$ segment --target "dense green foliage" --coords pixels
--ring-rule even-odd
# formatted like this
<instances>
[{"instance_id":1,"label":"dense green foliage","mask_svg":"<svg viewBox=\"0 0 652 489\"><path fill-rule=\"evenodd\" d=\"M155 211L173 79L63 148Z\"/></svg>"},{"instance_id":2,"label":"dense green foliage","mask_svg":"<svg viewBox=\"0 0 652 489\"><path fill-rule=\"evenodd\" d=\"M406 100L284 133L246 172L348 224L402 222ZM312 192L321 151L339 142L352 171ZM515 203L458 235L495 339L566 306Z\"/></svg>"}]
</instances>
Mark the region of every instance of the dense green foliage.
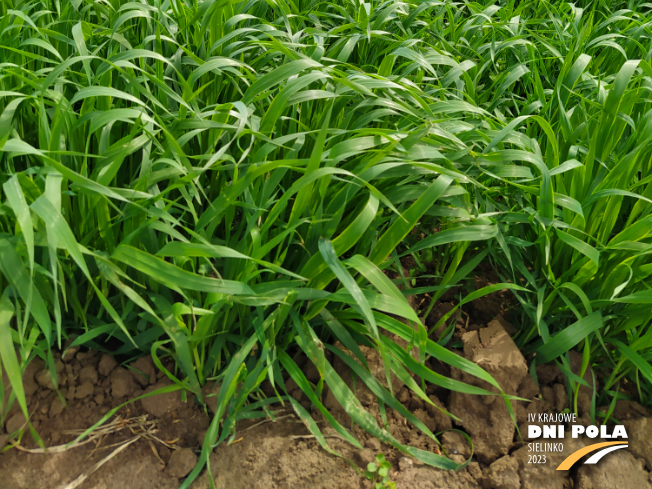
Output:
<instances>
[{"instance_id":1,"label":"dense green foliage","mask_svg":"<svg viewBox=\"0 0 652 489\"><path fill-rule=\"evenodd\" d=\"M518 343L542 362L560 358L577 344L584 345L585 361L610 368L609 393L624 375L637 382L642 400L649 401L652 376L651 212L652 208L652 6L642 2L515 2L285 1L36 1L4 0L0 5L0 353L18 401L25 408L19 372L35 354L53 363L50 350L73 335L76 342L103 349L110 335L120 355L172 355L179 369L174 381L197 396L207 378L217 378L223 385L202 457L204 462L212 444L229 436L234 419L259 412L266 403L258 388L266 378L284 394L282 372L288 372L319 409L324 382L363 428L432 465L449 468L458 466L444 457L399 445L360 405L323 354L335 338L351 351L345 358L385 404L401 411L401 405L353 357L365 364L357 344L378 348L387 367L428 403L418 378L464 392L487 392L437 375L424 366L425 357L435 356L497 386L489 375L432 340L404 294L382 270L397 269L402 254L437 261L436 286L418 292L438 296L470 275L480 262L491 262L505 282L472 293L459 304L502 288L511 288L521 303ZM318 367L323 381L311 386L287 352L301 348ZM302 406L288 399L326 448L326 442ZM413 348L412 355L381 332L394 332ZM407 418L428 436L435 436L403 408ZM344 438L357 443L345 428L328 418ZM418 242L407 235L417 226L424 235Z\"/></svg>"}]
</instances>

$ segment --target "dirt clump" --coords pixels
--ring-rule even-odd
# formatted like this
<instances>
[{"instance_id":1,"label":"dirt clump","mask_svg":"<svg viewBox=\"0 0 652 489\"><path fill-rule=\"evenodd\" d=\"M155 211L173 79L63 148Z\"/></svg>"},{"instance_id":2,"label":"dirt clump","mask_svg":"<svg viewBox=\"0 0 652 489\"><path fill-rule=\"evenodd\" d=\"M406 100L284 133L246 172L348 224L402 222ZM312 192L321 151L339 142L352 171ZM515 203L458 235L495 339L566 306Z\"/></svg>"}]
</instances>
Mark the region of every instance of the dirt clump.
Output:
<instances>
[{"instance_id":1,"label":"dirt clump","mask_svg":"<svg viewBox=\"0 0 652 489\"><path fill-rule=\"evenodd\" d=\"M540 461L540 459L532 459L533 453L527 445L520 448L511 455L517 461L519 468L519 475L521 480L522 486L532 489L562 489L567 485L568 477L568 472L564 471L557 471L556 468L570 455L584 446L585 442L581 439L573 439L568 431L564 440L551 440L562 442L563 450L559 452L549 451L545 454L545 463L531 463Z\"/></svg>"},{"instance_id":2,"label":"dirt clump","mask_svg":"<svg viewBox=\"0 0 652 489\"><path fill-rule=\"evenodd\" d=\"M599 440L570 439L570 429L565 440L544 440L563 443L563 452L546 451L546 463L532 463L533 452L519 437L502 397L458 394L425 382L426 399L416 394L394 375L390 376L391 388L401 404L439 438L440 444L411 424L396 405L382 412L375 394L335 354L328 358L346 385L355 393L364 409L401 444L446 456L460 464L471 458L471 447L464 433L452 428L458 427L472 438L475 454L466 468L456 471L432 468L372 436L353 423L327 387L321 398L336 419L359 441L362 449L345 442L318 410L308 406L330 449L342 456L338 457L325 450L287 404L267 406L274 418L243 419L236 424L237 429L210 453L210 471L218 489L239 489L312 487L316 489L373 488L361 471L382 452L391 464L390 477L399 489L431 489L443 487L454 489L547 489L621 487L649 488L647 468L652 468L652 420L644 407L629 401L618 401L612 417L626 424L630 447L607 455L597 466L578 465L569 471L554 470L572 451ZM0 479L2 487L60 489L148 426L158 438L137 439L86 480L79 489L176 489L195 465L210 419L190 394L185 402L180 389L130 403L118 412L116 431L93 443L57 453L27 453L12 449L0 454ZM56 357L61 393L67 404L53 390L38 383L35 376L45 368L38 363L29 375L36 387L28 397L30 420L48 446L61 446L75 439L69 430L87 430L112 408L134 397L173 385L166 376L156 371L147 356L130 363L128 368L119 365L112 357L79 350L65 364ZM460 331L465 357L487 371L507 394L518 395L532 402L511 402L523 439L527 433L527 416L570 407L565 379L555 365L536 366L541 393L505 326L505 320L497 317L486 326ZM495 393L500 392L490 384L430 357L426 363L436 372ZM360 347L377 382L388 388L383 361L375 349ZM220 384L209 383L201 390L210 410L215 411ZM311 383L319 382L319 372L305 356L295 360ZM26 421L14 405L5 427L18 430ZM307 398L293 381L285 379L290 395L303 405ZM190 489L207 489L211 486L206 470ZM28 434L21 439L22 448L37 448ZM449 410L462 421L458 426L442 410ZM0 450L10 439L0 429ZM587 412L579 422L587 423ZM404 349L407 343L394 340Z\"/></svg>"},{"instance_id":3,"label":"dirt clump","mask_svg":"<svg viewBox=\"0 0 652 489\"><path fill-rule=\"evenodd\" d=\"M15 401L7 417L6 428L11 431L5 435L0 428L0 451L9 443L20 443L21 449L37 451L31 454L13 447L0 454L0 486L15 489L59 489L84 474L88 474L95 464L129 441L134 441L111 457L97 472L93 473L81 484L80 488L106 489L176 489L191 462L187 449L194 458L193 450L199 450L198 434L207 428L209 420L192 398L176 408L169 418L159 419L145 413L137 402L123 407L103 424L104 428L112 426L105 436L96 438L93 442L75 447L64 449L77 436L73 430L85 430L92 426L112 408L124 402L139 389L131 374L110 357L100 355L95 352L77 351L63 363L55 352L55 365L61 394L67 401L67 406L47 380L51 376L40 360L33 361L25 370L24 378L31 379L37 388L26 391L30 421L48 448L59 447L44 454L27 432L20 440L10 438L11 434L25 425L26 420ZM151 437L133 439L144 432L144 426L151 431ZM173 457L178 451L184 454Z\"/></svg>"},{"instance_id":4,"label":"dirt clump","mask_svg":"<svg viewBox=\"0 0 652 489\"><path fill-rule=\"evenodd\" d=\"M251 430L241 430L236 443L228 444L224 443L217 447L209 460L216 489L266 489L270 488L287 489L310 487L325 489L357 488L363 487L361 478L343 459L331 456L325 450L317 449L318 445L304 426L292 417L286 417L275 422L267 422ZM328 439L329 444L333 450L349 450L350 445L337 439ZM206 473L193 485L193 489L207 489L211 486ZM347 455L352 458L352 452L346 451Z\"/></svg>"},{"instance_id":5,"label":"dirt clump","mask_svg":"<svg viewBox=\"0 0 652 489\"><path fill-rule=\"evenodd\" d=\"M170 457L169 461L166 468L166 473L172 477L177 478L182 478L189 474L196 465L198 458L192 450L188 449L181 449L173 452Z\"/></svg>"},{"instance_id":6,"label":"dirt clump","mask_svg":"<svg viewBox=\"0 0 652 489\"><path fill-rule=\"evenodd\" d=\"M477 458L484 463L489 463L508 453L513 443L515 427L505 403L499 396L480 396L452 392L449 399L449 411L460 419L463 427L473 440ZM465 333L462 337L465 357L487 371L498 383L506 394L516 395L520 384L527 374L527 366L524 358L500 322L496 320L491 322L486 328ZM496 388L474 376L453 368L452 373L454 379L483 388L492 392L498 392Z\"/></svg>"},{"instance_id":7,"label":"dirt clump","mask_svg":"<svg viewBox=\"0 0 652 489\"><path fill-rule=\"evenodd\" d=\"M622 421L628 435L628 450L635 456L644 460L648 470L652 470L652 418L647 417Z\"/></svg>"},{"instance_id":8,"label":"dirt clump","mask_svg":"<svg viewBox=\"0 0 652 489\"><path fill-rule=\"evenodd\" d=\"M52 402L49 409L48 414L50 418L54 418L60 415L63 411L65 407L62 401L57 396Z\"/></svg>"},{"instance_id":9,"label":"dirt clump","mask_svg":"<svg viewBox=\"0 0 652 489\"><path fill-rule=\"evenodd\" d=\"M98 370L101 375L107 377L118 364L116 360L111 356L107 354L103 354L99 362L98 366Z\"/></svg>"},{"instance_id":10,"label":"dirt clump","mask_svg":"<svg viewBox=\"0 0 652 489\"><path fill-rule=\"evenodd\" d=\"M437 489L441 488L454 489L475 489L479 486L477 482L467 470L459 472L439 470L422 465L411 465L406 464L405 470L402 469L393 474L392 480L396 482L396 488L423 489Z\"/></svg>"},{"instance_id":11,"label":"dirt clump","mask_svg":"<svg viewBox=\"0 0 652 489\"><path fill-rule=\"evenodd\" d=\"M96 367L89 365L82 368L79 373L79 379L81 383L87 382L93 385L97 384L98 380L98 373Z\"/></svg>"},{"instance_id":12,"label":"dirt clump","mask_svg":"<svg viewBox=\"0 0 652 489\"><path fill-rule=\"evenodd\" d=\"M461 455L465 460L471 455L471 448L466 438L461 433L454 431L445 431L441 437L442 444L449 455Z\"/></svg>"},{"instance_id":13,"label":"dirt clump","mask_svg":"<svg viewBox=\"0 0 652 489\"><path fill-rule=\"evenodd\" d=\"M75 395L75 399L83 399L90 396L94 394L94 387L92 383L88 381L86 381L76 388Z\"/></svg>"},{"instance_id":14,"label":"dirt clump","mask_svg":"<svg viewBox=\"0 0 652 489\"><path fill-rule=\"evenodd\" d=\"M564 377L561 371L557 365L553 363L548 363L546 364L537 364L536 368L536 372L538 380L540 384L552 384L556 381L563 381Z\"/></svg>"},{"instance_id":15,"label":"dirt clump","mask_svg":"<svg viewBox=\"0 0 652 489\"><path fill-rule=\"evenodd\" d=\"M141 399L141 403L144 411L157 418L164 418L173 415L176 411L180 409L183 403L181 397L181 391L174 391ZM172 385L172 382L168 380L162 380L151 386L145 390L144 394L150 393L162 388L167 387Z\"/></svg>"},{"instance_id":16,"label":"dirt clump","mask_svg":"<svg viewBox=\"0 0 652 489\"><path fill-rule=\"evenodd\" d=\"M112 396L117 399L124 398L133 394L138 388L134 380L129 371L122 367L118 367L113 370L110 376Z\"/></svg>"},{"instance_id":17,"label":"dirt clump","mask_svg":"<svg viewBox=\"0 0 652 489\"><path fill-rule=\"evenodd\" d=\"M472 321L479 324L483 324L488 322L500 315L504 317L508 317L508 313L512 303L515 299L513 293L508 289L502 289L492 293L476 299L465 305L465 307ZM487 286L503 282L493 270L483 270L481 274L474 276L474 289L478 290Z\"/></svg>"},{"instance_id":18,"label":"dirt clump","mask_svg":"<svg viewBox=\"0 0 652 489\"><path fill-rule=\"evenodd\" d=\"M485 478L483 484L484 488L515 489L525 488L532 489L564 489L568 483L568 471L556 471L557 466L568 456L585 445L584 441L580 439L573 439L567 431L566 438L552 441L561 443L562 451L548 451L544 454L531 451L527 445L520 448L510 455L506 455L492 463L484 474Z\"/></svg>"},{"instance_id":19,"label":"dirt clump","mask_svg":"<svg viewBox=\"0 0 652 489\"><path fill-rule=\"evenodd\" d=\"M18 412L11 417L6 423L5 428L8 434L12 434L20 429L24 426L26 422L26 418L22 412Z\"/></svg>"},{"instance_id":20,"label":"dirt clump","mask_svg":"<svg viewBox=\"0 0 652 489\"><path fill-rule=\"evenodd\" d=\"M521 486L520 477L518 473L519 466L516 458L508 456L504 456L491 464L485 479L485 487L489 488L490 487L498 489L519 489Z\"/></svg>"},{"instance_id":21,"label":"dirt clump","mask_svg":"<svg viewBox=\"0 0 652 489\"><path fill-rule=\"evenodd\" d=\"M376 395L368 388L366 384L358 379L349 367L339 357L335 357L333 363L333 367L339 374L343 381L353 392L363 406L373 411L378 412ZM380 355L376 350L365 346L360 346L360 349L366 360L371 374L386 388L388 387L384 364ZM330 411L337 420L344 424L350 424L350 418L340 404L330 388L326 388L323 404ZM401 395L408 395L405 399L406 403L410 398L409 393L400 380L392 373L390 377L392 385L392 391L397 393L397 398L401 401ZM344 346L337 342L336 347L344 350ZM292 390L291 382L288 382L288 391Z\"/></svg>"},{"instance_id":22,"label":"dirt clump","mask_svg":"<svg viewBox=\"0 0 652 489\"><path fill-rule=\"evenodd\" d=\"M51 390L55 390L55 386L50 371L44 369L40 371L36 374L35 378L39 385L47 389ZM60 383L59 379L57 379L57 383ZM57 376L58 378L58 373Z\"/></svg>"},{"instance_id":23,"label":"dirt clump","mask_svg":"<svg viewBox=\"0 0 652 489\"><path fill-rule=\"evenodd\" d=\"M635 401L623 400L618 400L611 415L612 419L622 422L633 419L650 417L650 412L644 407Z\"/></svg>"},{"instance_id":24,"label":"dirt clump","mask_svg":"<svg viewBox=\"0 0 652 489\"><path fill-rule=\"evenodd\" d=\"M131 367L130 372L136 381L141 387L145 387L155 382L156 380L156 371L151 356L145 356L137 359L129 365Z\"/></svg>"},{"instance_id":25,"label":"dirt clump","mask_svg":"<svg viewBox=\"0 0 652 489\"><path fill-rule=\"evenodd\" d=\"M36 380L36 375L43 367L43 363L38 357L28 364L22 377L24 390L26 396L29 397L33 396L39 388L39 385ZM7 381L4 385L9 389L10 385L7 378ZM4 399L8 399L7 395Z\"/></svg>"},{"instance_id":26,"label":"dirt clump","mask_svg":"<svg viewBox=\"0 0 652 489\"><path fill-rule=\"evenodd\" d=\"M633 454L627 451L627 449L621 449L607 455L602 458L598 464L585 464L579 467L578 471L576 488L581 489L604 489L623 488L650 489L652 486L649 480L649 475L644 469L644 462L635 458Z\"/></svg>"}]
</instances>

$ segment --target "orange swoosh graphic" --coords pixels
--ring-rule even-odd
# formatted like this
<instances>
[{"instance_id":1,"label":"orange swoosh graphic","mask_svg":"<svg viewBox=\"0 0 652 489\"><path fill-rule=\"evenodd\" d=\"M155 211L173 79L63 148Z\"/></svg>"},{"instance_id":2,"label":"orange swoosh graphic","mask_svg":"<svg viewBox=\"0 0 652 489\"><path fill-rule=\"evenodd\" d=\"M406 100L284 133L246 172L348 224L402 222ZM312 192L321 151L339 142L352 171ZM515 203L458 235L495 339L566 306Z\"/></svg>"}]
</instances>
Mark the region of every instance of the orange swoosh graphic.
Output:
<instances>
[{"instance_id":1,"label":"orange swoosh graphic","mask_svg":"<svg viewBox=\"0 0 652 489\"><path fill-rule=\"evenodd\" d=\"M615 445L627 445L628 442L617 441L619 442L606 442L594 444L588 446L578 450L570 455L558 466L556 470L568 470L581 458L585 455L592 452L604 447Z\"/></svg>"}]
</instances>

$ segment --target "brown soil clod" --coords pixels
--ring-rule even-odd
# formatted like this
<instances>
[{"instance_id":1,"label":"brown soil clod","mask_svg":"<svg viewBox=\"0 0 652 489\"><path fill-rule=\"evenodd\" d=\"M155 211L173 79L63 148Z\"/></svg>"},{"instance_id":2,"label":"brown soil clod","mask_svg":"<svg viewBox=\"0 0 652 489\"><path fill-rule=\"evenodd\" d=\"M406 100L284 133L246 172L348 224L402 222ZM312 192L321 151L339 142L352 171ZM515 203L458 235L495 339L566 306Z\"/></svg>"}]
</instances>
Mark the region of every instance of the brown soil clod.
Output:
<instances>
[{"instance_id":1,"label":"brown soil clod","mask_svg":"<svg viewBox=\"0 0 652 489\"><path fill-rule=\"evenodd\" d=\"M54 390L55 386L53 381L52 376L49 370L44 369L40 371L36 374L35 378L39 385L45 388L50 390Z\"/></svg>"},{"instance_id":2,"label":"brown soil clod","mask_svg":"<svg viewBox=\"0 0 652 489\"><path fill-rule=\"evenodd\" d=\"M5 428L8 434L11 434L21 429L26 423L26 418L22 412L18 412L11 417L6 423Z\"/></svg>"},{"instance_id":3,"label":"brown soil clod","mask_svg":"<svg viewBox=\"0 0 652 489\"><path fill-rule=\"evenodd\" d=\"M449 401L449 411L460 419L464 428L471 436L474 442L477 457L481 462L490 463L503 455L507 454L513 443L515 428L505 403L495 397L485 397L452 392ZM465 333L462 337L465 356L492 375L506 394L516 395L520 384L527 374L527 366L524 358L499 320L494 320L484 329ZM496 392L495 388L469 374L453 368L453 377L464 382Z\"/></svg>"},{"instance_id":4,"label":"brown soil clod","mask_svg":"<svg viewBox=\"0 0 652 489\"><path fill-rule=\"evenodd\" d=\"M98 370L101 375L107 378L112 371L118 364L115 359L111 356L107 354L103 354L101 358L98 366Z\"/></svg>"},{"instance_id":5,"label":"brown soil clod","mask_svg":"<svg viewBox=\"0 0 652 489\"><path fill-rule=\"evenodd\" d=\"M626 424L630 447L610 454L596 466L581 465L568 472L554 470L567 455L593 440L564 439L564 452L549 454L548 464L530 464L528 446L521 443L501 396L475 396L458 394L426 384L426 392L432 404L423 400L393 375L391 388L399 401L433 432L441 432L438 443L423 434L394 409L386 408L386 426L375 395L339 360L333 360L334 368L368 412L400 442L429 452L442 453L459 464L471 457L471 448L464 434L452 429L451 418L437 408L447 409L461 419L461 428L472 438L475 454L468 467L457 472L431 468L371 436L353 424L327 387L322 398L326 407L362 443L362 451L345 442L318 413L313 414L329 446L344 458L328 454L295 415L276 406L275 420L241 420L232 443L222 443L211 453L211 472L218 489L275 489L306 486L317 489L370 488L371 484L343 460L353 461L362 469L383 452L392 465L390 476L400 489L468 488L545 489L623 487L650 488L648 471L652 466L652 419L647 409L630 401L619 401L611 417ZM47 455L26 435L19 442L0 432L0 449L9 442L16 447L0 454L0 486L15 489L38 487L45 489L176 489L195 465L210 419L190 395L185 403L179 391L152 396L127 405L80 442L72 442L112 408L139 395L142 387L148 393L173 384L154 370L150 358L144 357L129 364L130 369L119 367L114 358L80 350L64 364L56 360L61 392L70 402L66 407L55 391L37 382L36 375L45 369L36 361L26 374L36 387L27 397L31 421L49 448ZM464 356L490 373L507 394L515 394L532 402L511 402L523 437L527 434L527 415L570 407L565 380L556 366L539 364L536 371L545 402L539 399L539 390L510 336L504 319L497 317L485 327L469 328L460 336L464 344ZM497 393L495 387L431 358L426 363L437 372ZM361 347L375 378L388 388L381 356L373 348ZM205 401L214 413L220 384L208 383L202 390ZM26 420L14 405L6 421L6 430L23 428ZM313 382L319 381L319 373L307 357L298 362ZM190 489L209 489L208 475L205 471ZM293 397L305 402L299 387L287 381ZM571 353L571 366L576 372L577 356ZM588 425L588 412L579 421Z\"/></svg>"},{"instance_id":6,"label":"brown soil clod","mask_svg":"<svg viewBox=\"0 0 652 489\"><path fill-rule=\"evenodd\" d=\"M130 371L134 378L140 385L141 387L145 387L150 384L154 383L156 380L156 371L150 355L145 357L141 357L130 364L131 369Z\"/></svg>"},{"instance_id":7,"label":"brown soil clod","mask_svg":"<svg viewBox=\"0 0 652 489\"><path fill-rule=\"evenodd\" d=\"M169 417L176 411L181 408L182 403L180 391L175 391L143 398L141 401L143 409L152 416L159 418ZM162 388L172 385L171 381L167 380L162 380L146 389L145 394L150 393Z\"/></svg>"},{"instance_id":8,"label":"brown soil clod","mask_svg":"<svg viewBox=\"0 0 652 489\"><path fill-rule=\"evenodd\" d=\"M182 478L189 474L195 466L197 462L197 457L193 451L189 449L181 449L173 452L167 465L166 472L169 476L176 478Z\"/></svg>"},{"instance_id":9,"label":"brown soil clod","mask_svg":"<svg viewBox=\"0 0 652 489\"><path fill-rule=\"evenodd\" d=\"M626 450L617 450L617 451L604 457L599 463L594 465L585 464L578 468L577 485L577 489L602 489L621 488L648 489L652 487L649 480L649 474L642 469L644 464L641 460L637 460L631 453Z\"/></svg>"},{"instance_id":10,"label":"brown soil clod","mask_svg":"<svg viewBox=\"0 0 652 489\"><path fill-rule=\"evenodd\" d=\"M113 397L117 399L123 398L131 395L136 391L137 387L135 382L129 371L122 367L118 367L113 370L110 377L111 383L111 392Z\"/></svg>"}]
</instances>

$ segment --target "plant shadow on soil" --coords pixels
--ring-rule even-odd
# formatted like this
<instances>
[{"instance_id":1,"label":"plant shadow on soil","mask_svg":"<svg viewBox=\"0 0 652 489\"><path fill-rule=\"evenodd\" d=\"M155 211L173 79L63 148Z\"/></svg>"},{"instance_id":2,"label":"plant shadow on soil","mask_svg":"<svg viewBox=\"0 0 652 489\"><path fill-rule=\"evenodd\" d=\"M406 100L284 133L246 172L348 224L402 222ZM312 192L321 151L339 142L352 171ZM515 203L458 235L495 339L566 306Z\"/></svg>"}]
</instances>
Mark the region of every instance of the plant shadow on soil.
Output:
<instances>
[{"instance_id":1,"label":"plant shadow on soil","mask_svg":"<svg viewBox=\"0 0 652 489\"><path fill-rule=\"evenodd\" d=\"M320 415L312 413L331 447L344 457L339 458L324 451L299 419L292 414L289 404L278 408L275 420L246 420L239 423L234 442L217 446L210 457L210 470L218 489L298 488L369 488L373 486L360 472L382 452L392 464L391 479L400 488L491 488L508 489L649 487L652 464L652 418L645 408L632 401L619 401L612 416L626 425L630 448L611 453L599 465L581 465L568 472L554 470L568 454L595 440L565 439L563 452L548 455L548 464L529 464L527 440L520 439L504 402L498 397L459 394L428 383L426 392L432 403L455 414L462 422L456 423L438 409L415 396L394 377L391 386L399 401L433 432L438 434L442 447L409 424L404 417L387 407L388 429L398 441L428 451L443 452L460 464L471 456L470 446L458 429L471 435L475 451L467 467L457 472L430 468L386 445L355 426L327 388L324 395L324 404L338 421L348 427L365 448L360 451L339 438ZM27 433L17 446L0 453L0 488L5 489L62 489L76 487L83 489L175 489L194 466L210 419L194 399L183 400L179 391L143 399L121 408L87 444L65 450L54 448L44 455ZM23 376L32 422L47 447L62 447L118 405L171 383L156 369L148 356L121 367L112 357L91 351L69 350L63 358L55 353L58 385L67 405L60 400L42 363L32 362ZM511 340L512 326L502 317L509 299L503 290L472 303L466 319L457 319L455 336L465 347L457 352L481 366L497 379L504 391L533 401L512 403L521 434L527 436L527 413L559 412L569 407L565 378L555 365L537 365L538 387L528 372L528 364ZM373 393L354 379L346 364L330 356L330 360L344 381L354 389L362 405L381 423L380 409ZM489 389L486 384L431 357L427 366L444 376ZM17 442L7 435L22 427L26 421L14 405L0 434L0 447ZM386 384L382 361L374 350L362 347L371 371L381 383ZM578 401L580 423L589 425L590 389L582 387ZM425 322L432 325L453 306L445 295ZM309 381L315 382L320 374L303 355L295 357ZM308 409L309 401L291 380L287 391ZM194 489L210 488L206 471L190 486ZM581 356L571 353L572 369L579 371ZM476 287L482 287L486 279L477 279ZM357 472L345 459L361 468ZM592 382L590 371L584 378Z\"/></svg>"}]
</instances>

